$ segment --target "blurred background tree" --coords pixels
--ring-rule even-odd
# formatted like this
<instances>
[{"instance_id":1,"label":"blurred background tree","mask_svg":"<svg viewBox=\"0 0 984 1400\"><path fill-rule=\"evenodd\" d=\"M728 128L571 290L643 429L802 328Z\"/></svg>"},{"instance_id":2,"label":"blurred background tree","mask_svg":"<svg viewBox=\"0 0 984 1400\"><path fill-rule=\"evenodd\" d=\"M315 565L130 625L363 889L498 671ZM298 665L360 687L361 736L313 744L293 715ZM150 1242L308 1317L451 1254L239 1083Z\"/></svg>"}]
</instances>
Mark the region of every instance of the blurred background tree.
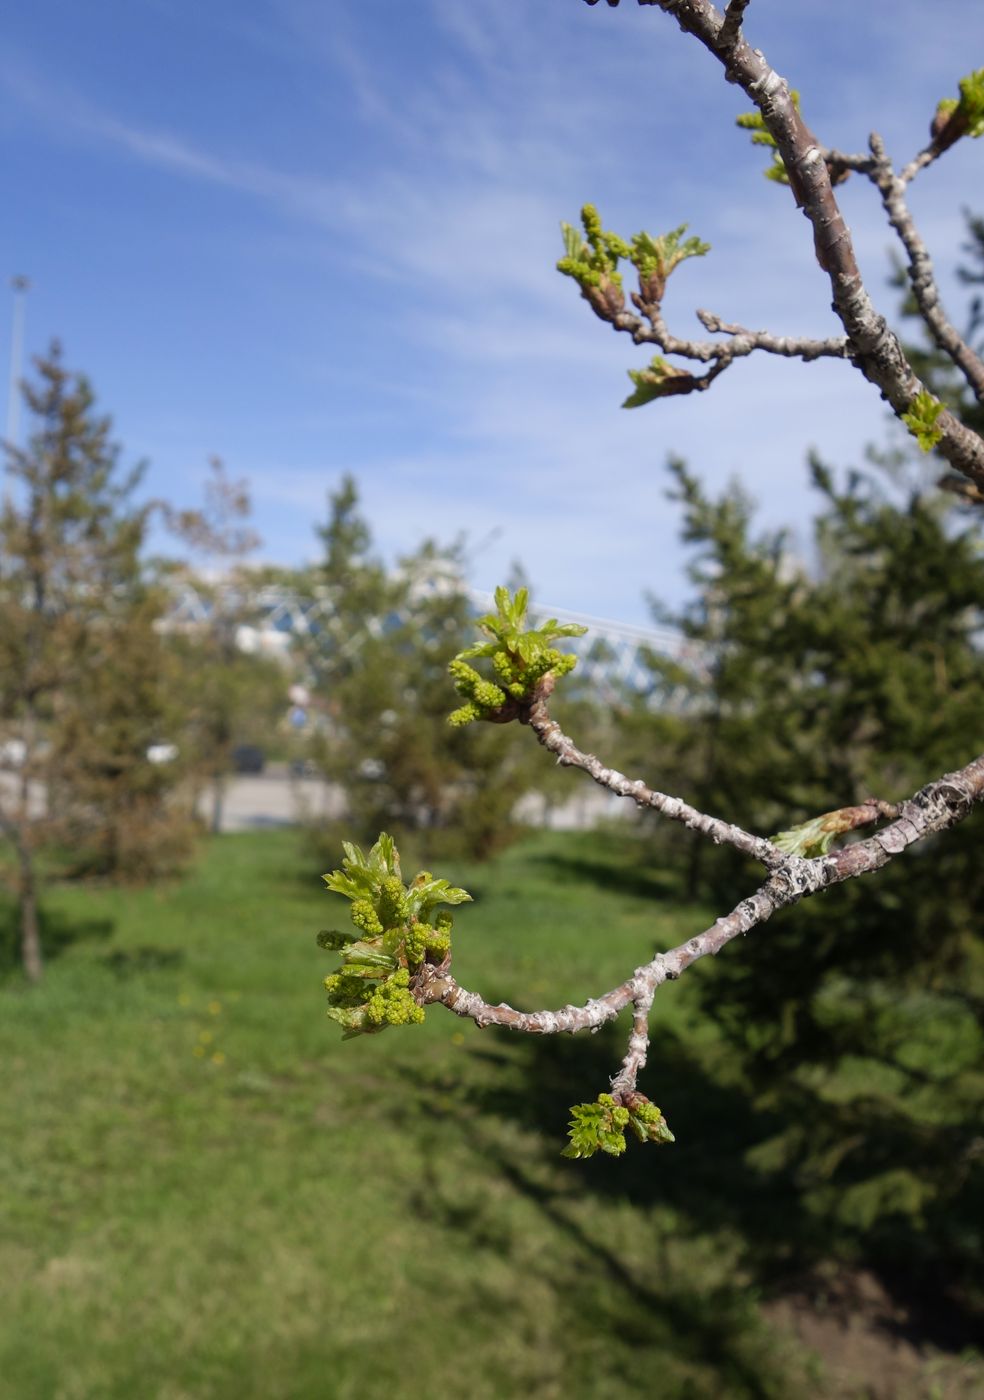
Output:
<instances>
[{"instance_id":1,"label":"blurred background tree","mask_svg":"<svg viewBox=\"0 0 984 1400\"><path fill-rule=\"evenodd\" d=\"M409 840L408 848L429 859L434 853L488 856L516 834L513 812L518 799L537 781L522 735L472 725L467 731L449 728L448 658L472 639L475 612L464 585L465 552L461 543L445 548L428 541L388 573L373 553L370 527L359 512L356 484L348 477L330 498L329 520L320 531L325 553L323 563L300 584L324 603L317 630L303 650L323 721L309 748L310 757L326 780L344 787L348 811L344 831L354 839L371 842L382 829ZM339 833L330 830L323 835L334 855Z\"/></svg>"},{"instance_id":2,"label":"blurred background tree","mask_svg":"<svg viewBox=\"0 0 984 1400\"><path fill-rule=\"evenodd\" d=\"M237 750L253 749L261 761L277 741L277 730L285 715L289 675L282 661L245 646L247 636L255 636L257 579L249 567L249 558L262 542L251 526L252 505L246 481L231 479L220 457L211 458L202 507L187 511L165 507L169 526L191 551L191 562L169 569L169 583L191 585L200 600L202 615L193 627L169 631L169 647L180 674L183 714L180 738L183 760L196 800L207 792L211 833L222 831L227 783L235 767Z\"/></svg>"},{"instance_id":3,"label":"blurred background tree","mask_svg":"<svg viewBox=\"0 0 984 1400\"><path fill-rule=\"evenodd\" d=\"M158 628L169 601L157 581L150 581L143 596L133 598L129 606L88 631L83 662L72 684L71 704L59 705L59 721L51 730L46 764L48 804L58 849L58 870L71 877L95 876L143 883L176 872L190 852L195 830L186 790L187 764L175 739L185 718L183 676Z\"/></svg>"},{"instance_id":4,"label":"blurred background tree","mask_svg":"<svg viewBox=\"0 0 984 1400\"><path fill-rule=\"evenodd\" d=\"M88 381L64 369L58 344L36 362L37 380L23 389L33 425L25 450L7 444L9 486L0 520L0 749L5 769L0 787L0 824L14 854L23 966L32 981L41 975L42 957L38 905L41 851L55 845L108 873L143 874L186 845L187 825L168 800L173 784L171 770L148 759L148 747L170 702L161 641L155 626L164 601L146 579L140 556L151 507L133 503L142 468L122 472L109 418L99 416Z\"/></svg>"},{"instance_id":5,"label":"blurred background tree","mask_svg":"<svg viewBox=\"0 0 984 1400\"><path fill-rule=\"evenodd\" d=\"M652 714L641 696L623 732L628 761L656 755L660 783L700 806L765 833L870 796L898 801L931 777L960 765L984 737L984 515L969 489L944 496L905 452L893 447L845 474L811 461L819 507L808 557L798 557L783 532L754 533L752 504L737 485L713 500L682 463L673 463L674 497L683 508L683 538L693 546L692 601L678 613L659 615L680 627L693 646L692 665L651 661L653 700L667 684L683 685L686 702L675 714ZM750 1164L793 1189L814 1217L816 1249L864 1255L969 1309L984 1305L984 1174L978 1113L984 996L984 863L980 860L981 814L892 864L875 882L854 881L794 909L746 942L740 956L719 960L701 982L702 1003L733 1050L729 1073L749 1096L750 1107L774 1116L774 1132L748 1145ZM689 844L689 894L719 902L755 878L733 851ZM919 368L970 422L980 407L926 350ZM972 254L980 266L984 247L980 220L971 220ZM682 847L676 832L660 832L656 850ZM979 302L967 318L980 331Z\"/></svg>"}]
</instances>

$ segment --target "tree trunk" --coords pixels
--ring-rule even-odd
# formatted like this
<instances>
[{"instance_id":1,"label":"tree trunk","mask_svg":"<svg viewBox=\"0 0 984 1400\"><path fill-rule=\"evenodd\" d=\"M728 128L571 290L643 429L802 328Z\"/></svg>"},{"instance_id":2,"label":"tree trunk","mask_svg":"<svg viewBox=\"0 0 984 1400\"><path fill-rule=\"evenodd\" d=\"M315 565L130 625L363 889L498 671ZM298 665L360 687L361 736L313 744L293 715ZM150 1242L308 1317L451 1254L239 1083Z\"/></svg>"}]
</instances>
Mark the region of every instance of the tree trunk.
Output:
<instances>
[{"instance_id":1,"label":"tree trunk","mask_svg":"<svg viewBox=\"0 0 984 1400\"><path fill-rule=\"evenodd\" d=\"M32 854L26 845L20 845L18 852L20 868L19 892L22 962L25 974L30 982L36 983L41 979L43 966L36 885Z\"/></svg>"},{"instance_id":2,"label":"tree trunk","mask_svg":"<svg viewBox=\"0 0 984 1400\"><path fill-rule=\"evenodd\" d=\"M212 805L211 828L212 834L221 834L224 810L225 782L224 776L215 776L212 787Z\"/></svg>"},{"instance_id":3,"label":"tree trunk","mask_svg":"<svg viewBox=\"0 0 984 1400\"><path fill-rule=\"evenodd\" d=\"M29 981L36 984L41 978L43 967L34 854L31 836L31 783L36 773L32 760L34 752L35 718L33 705L28 705L24 733L26 751L21 766L19 788L19 810L17 815L15 841L19 867L18 889L21 930L21 948L23 969Z\"/></svg>"}]
</instances>

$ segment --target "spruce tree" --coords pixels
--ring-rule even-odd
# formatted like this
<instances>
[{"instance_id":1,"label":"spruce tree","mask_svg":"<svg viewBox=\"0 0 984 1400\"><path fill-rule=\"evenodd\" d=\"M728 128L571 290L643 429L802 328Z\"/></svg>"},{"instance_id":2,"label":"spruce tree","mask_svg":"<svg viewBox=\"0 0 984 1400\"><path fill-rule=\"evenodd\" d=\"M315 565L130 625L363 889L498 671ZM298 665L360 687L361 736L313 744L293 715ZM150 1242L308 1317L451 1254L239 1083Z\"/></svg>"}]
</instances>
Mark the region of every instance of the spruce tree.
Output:
<instances>
[{"instance_id":1,"label":"spruce tree","mask_svg":"<svg viewBox=\"0 0 984 1400\"><path fill-rule=\"evenodd\" d=\"M782 535L755 531L752 507L737 487L712 500L684 465L673 465L692 561L693 600L673 618L692 643L691 664L672 668L689 701L673 716L637 714L626 745L659 753L666 783L704 811L723 812L746 829L784 834L811 817L878 797L899 802L930 773L956 768L968 746L982 743L984 568L979 512L969 514L914 471L870 469L840 475L814 460L811 472L819 503L810 557L796 560ZM984 1187L973 1113L980 1038L974 1024L984 997L981 930L984 917L980 814L882 873L879 882L850 881L821 901L807 901L713 966L699 984L703 1002L732 1049L728 1073L750 1106L747 1147L777 1183L797 1183L820 1240L864 1248L895 1271L933 1270L953 1294L968 1302L981 1288L978 1224ZM755 879L747 861L728 847L710 850L690 866L692 894L718 902ZM665 684L667 668L653 661L653 695ZM755 1137L755 1121L773 1124L768 1136Z\"/></svg>"},{"instance_id":2,"label":"spruce tree","mask_svg":"<svg viewBox=\"0 0 984 1400\"><path fill-rule=\"evenodd\" d=\"M447 656L471 637L474 610L463 585L464 553L461 545L443 549L430 540L388 572L373 553L371 529L359 510L356 483L347 477L330 499L330 518L320 532L325 548L324 563L306 581L311 597L321 603L316 633L304 650L325 722L311 754L324 777L344 790L349 815L344 829L369 842L380 829L415 834L418 847L487 856L515 832L512 813L518 799L535 781L513 736L450 728L447 724Z\"/></svg>"},{"instance_id":3,"label":"spruce tree","mask_svg":"<svg viewBox=\"0 0 984 1400\"><path fill-rule=\"evenodd\" d=\"M37 980L43 969L38 897L45 856L55 848L98 853L98 864L106 871L140 876L147 854L160 851L162 826L176 834L175 816L164 801L173 776L150 763L146 752L166 708L165 679L159 669L160 641L154 628L162 602L147 586L139 558L151 506L134 503L143 468L122 469L109 418L98 413L89 382L65 369L58 344L36 362L37 379L23 390L34 428L24 449L7 444L10 487L0 519L0 751L5 770L0 783L0 825L14 855L13 883L19 904L22 963L28 979Z\"/></svg>"}]
</instances>

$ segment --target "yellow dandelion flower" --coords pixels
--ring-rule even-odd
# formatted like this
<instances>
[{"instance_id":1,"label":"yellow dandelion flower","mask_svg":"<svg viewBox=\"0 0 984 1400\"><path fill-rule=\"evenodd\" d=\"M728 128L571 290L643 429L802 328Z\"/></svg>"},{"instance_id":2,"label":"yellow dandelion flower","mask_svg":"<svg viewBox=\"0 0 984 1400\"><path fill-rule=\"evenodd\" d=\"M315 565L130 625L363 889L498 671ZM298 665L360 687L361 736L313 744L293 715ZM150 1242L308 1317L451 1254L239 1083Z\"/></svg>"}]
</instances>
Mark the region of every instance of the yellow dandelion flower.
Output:
<instances>
[{"instance_id":1,"label":"yellow dandelion flower","mask_svg":"<svg viewBox=\"0 0 984 1400\"><path fill-rule=\"evenodd\" d=\"M208 1005L208 1010L211 1015L216 1016L221 1014L222 1008L221 1003L217 1000L211 1000Z\"/></svg>"},{"instance_id":2,"label":"yellow dandelion flower","mask_svg":"<svg viewBox=\"0 0 984 1400\"><path fill-rule=\"evenodd\" d=\"M223 1064L226 1058L224 1053L217 1050L212 1054L211 1059L214 1064L219 1065Z\"/></svg>"},{"instance_id":3,"label":"yellow dandelion flower","mask_svg":"<svg viewBox=\"0 0 984 1400\"><path fill-rule=\"evenodd\" d=\"M199 1043L194 1046L193 1052L195 1056L200 1058L205 1055L205 1047Z\"/></svg>"}]
</instances>

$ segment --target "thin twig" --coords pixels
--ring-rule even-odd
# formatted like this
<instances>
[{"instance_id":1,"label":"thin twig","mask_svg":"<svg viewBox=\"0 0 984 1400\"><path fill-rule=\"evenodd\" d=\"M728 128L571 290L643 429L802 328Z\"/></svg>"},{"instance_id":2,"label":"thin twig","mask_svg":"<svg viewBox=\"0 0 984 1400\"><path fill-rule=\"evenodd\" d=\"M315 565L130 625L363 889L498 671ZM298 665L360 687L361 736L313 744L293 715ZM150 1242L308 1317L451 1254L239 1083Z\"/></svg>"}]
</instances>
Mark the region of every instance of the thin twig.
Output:
<instances>
[{"instance_id":1,"label":"thin twig","mask_svg":"<svg viewBox=\"0 0 984 1400\"><path fill-rule=\"evenodd\" d=\"M706 955L716 955L728 942L771 918L775 912L841 882L879 870L914 843L959 824L984 797L984 758L982 754L963 768L933 781L900 806L897 820L874 836L826 856L810 859L787 856L756 891L699 934L637 968L629 978L600 997L579 1006L569 1005L553 1010L522 1012L503 1003L493 1005L459 985L450 973L438 968L428 969L417 993L423 1003L439 1003L482 1028L493 1025L528 1034L574 1033L583 1030L597 1030L631 1004L647 1015L654 993L663 982L676 979L688 967ZM632 1063L641 1068L645 1055L640 1018L637 1014L623 1070L630 1075Z\"/></svg>"},{"instance_id":2,"label":"thin twig","mask_svg":"<svg viewBox=\"0 0 984 1400\"><path fill-rule=\"evenodd\" d=\"M787 358L799 358L809 362L822 357L833 358L849 358L850 346L845 336L816 339L804 337L778 336L765 330L753 331L735 323L728 323L710 311L698 308L696 315L706 329L713 332L726 334L732 337L726 348L730 358L737 358L758 349Z\"/></svg>"},{"instance_id":3,"label":"thin twig","mask_svg":"<svg viewBox=\"0 0 984 1400\"><path fill-rule=\"evenodd\" d=\"M904 182L895 172L880 135L871 133L870 144L873 159L869 177L879 190L888 221L901 240L908 256L909 281L920 313L936 344L960 370L978 400L984 402L984 362L964 340L946 316L941 305L930 256L925 244L916 229L912 215L906 203Z\"/></svg>"},{"instance_id":4,"label":"thin twig","mask_svg":"<svg viewBox=\"0 0 984 1400\"><path fill-rule=\"evenodd\" d=\"M899 173L899 178L904 187L908 185L918 173L929 166L943 153L943 149L934 140L915 156Z\"/></svg>"},{"instance_id":5,"label":"thin twig","mask_svg":"<svg viewBox=\"0 0 984 1400\"><path fill-rule=\"evenodd\" d=\"M852 361L882 394L898 418L910 411L918 394L925 389L906 357L899 340L873 304L863 282L848 229L835 196L824 151L796 109L787 83L768 63L761 51L750 47L741 31L725 53L721 48L722 14L707 0L637 0L640 5L659 8L673 17L684 31L693 35L725 66L727 79L738 84L759 110L786 169L793 195L812 225L817 261L830 280L834 308L850 341ZM940 436L936 448L957 472L984 488L984 439L945 408L934 421ZM946 140L941 136L936 143L942 150Z\"/></svg>"},{"instance_id":6,"label":"thin twig","mask_svg":"<svg viewBox=\"0 0 984 1400\"><path fill-rule=\"evenodd\" d=\"M984 505L984 490L962 477L954 475L946 475L937 482L939 488L957 496L964 502L973 506L979 506Z\"/></svg>"},{"instance_id":7,"label":"thin twig","mask_svg":"<svg viewBox=\"0 0 984 1400\"><path fill-rule=\"evenodd\" d=\"M809 361L822 357L846 358L850 352L846 337L832 337L821 340L807 337L779 336L767 331L753 331L734 323L726 322L714 313L700 308L695 314L707 330L730 336L727 342L694 340L677 337L670 332L664 321L661 308L658 304L644 301L638 294L633 294L633 300L650 324L646 326L641 318L623 310L610 319L617 330L629 332L636 344L655 344L667 353L702 362L715 361L723 367L758 350Z\"/></svg>"},{"instance_id":8,"label":"thin twig","mask_svg":"<svg viewBox=\"0 0 984 1400\"><path fill-rule=\"evenodd\" d=\"M727 53L736 43L740 33L745 11L748 7L750 0L729 0L719 34L719 48L722 53Z\"/></svg>"},{"instance_id":9,"label":"thin twig","mask_svg":"<svg viewBox=\"0 0 984 1400\"><path fill-rule=\"evenodd\" d=\"M663 393L681 394L708 388L715 378L735 361L758 351L811 361L822 357L844 359L852 354L848 339L843 336L820 339L806 337L780 336L765 330L755 331L724 320L710 311L698 309L696 314L707 330L730 337L727 341L695 340L676 336L666 327L660 304L644 300L639 293L632 293L632 300L641 315L637 315L624 307L606 304L603 299L588 294L594 288L581 292L600 319L610 323L616 331L628 334L636 345L651 344L670 354L702 363L711 363L712 367L704 376L682 375L667 382Z\"/></svg>"},{"instance_id":10,"label":"thin twig","mask_svg":"<svg viewBox=\"0 0 984 1400\"><path fill-rule=\"evenodd\" d=\"M820 147L825 162L832 174L838 170L853 171L865 174L869 174L872 164L872 158L870 153L846 153L830 147Z\"/></svg>"},{"instance_id":11,"label":"thin twig","mask_svg":"<svg viewBox=\"0 0 984 1400\"><path fill-rule=\"evenodd\" d=\"M629 797L640 806L654 809L670 820L678 822L718 844L728 844L771 869L781 866L785 858L772 843L737 826L699 811L680 799L653 789L640 779L630 779L617 770L607 767L597 756L581 751L550 715L545 700L539 699L518 717L529 724L541 745L554 754L561 765L580 768L602 787L618 796Z\"/></svg>"},{"instance_id":12,"label":"thin twig","mask_svg":"<svg viewBox=\"0 0 984 1400\"><path fill-rule=\"evenodd\" d=\"M611 1085L613 1094L621 1096L635 1091L638 1077L646 1063L649 1045L649 1016L656 988L644 979L639 986L633 1002L634 1011L632 1031L629 1038L627 1049L618 1073L612 1078Z\"/></svg>"}]
</instances>

